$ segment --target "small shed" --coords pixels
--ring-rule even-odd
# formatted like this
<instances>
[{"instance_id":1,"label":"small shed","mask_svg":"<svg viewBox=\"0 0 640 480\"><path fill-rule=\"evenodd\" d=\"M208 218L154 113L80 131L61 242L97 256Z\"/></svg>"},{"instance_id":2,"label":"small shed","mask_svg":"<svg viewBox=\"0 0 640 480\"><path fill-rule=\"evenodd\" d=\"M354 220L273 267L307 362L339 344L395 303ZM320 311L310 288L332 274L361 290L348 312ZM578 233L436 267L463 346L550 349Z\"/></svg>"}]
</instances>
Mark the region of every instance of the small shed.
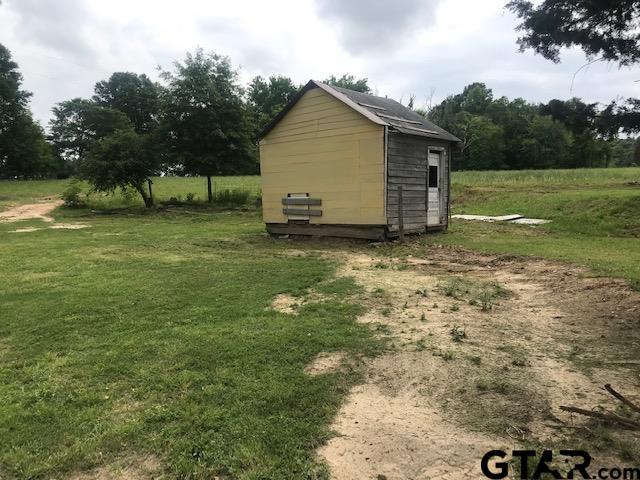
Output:
<instances>
[{"instance_id":1,"label":"small shed","mask_svg":"<svg viewBox=\"0 0 640 480\"><path fill-rule=\"evenodd\" d=\"M399 236L400 226L405 233L419 233L447 228L449 219L451 151L461 140L394 100L309 81L286 107L265 127L259 136L263 217L267 230L272 234L289 234L362 238L381 240Z\"/></svg>"}]
</instances>

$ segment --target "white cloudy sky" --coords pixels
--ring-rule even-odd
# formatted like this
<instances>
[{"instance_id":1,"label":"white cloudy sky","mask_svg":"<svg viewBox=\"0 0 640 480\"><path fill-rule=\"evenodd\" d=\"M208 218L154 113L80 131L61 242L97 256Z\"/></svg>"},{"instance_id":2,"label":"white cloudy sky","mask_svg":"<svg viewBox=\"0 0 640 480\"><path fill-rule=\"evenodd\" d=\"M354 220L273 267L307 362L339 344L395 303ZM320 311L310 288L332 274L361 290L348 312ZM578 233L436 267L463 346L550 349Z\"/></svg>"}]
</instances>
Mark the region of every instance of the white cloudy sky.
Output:
<instances>
[{"instance_id":1,"label":"white cloudy sky","mask_svg":"<svg viewBox=\"0 0 640 480\"><path fill-rule=\"evenodd\" d=\"M55 102L79 96L90 96L95 82L108 77L113 71L132 71L157 77L156 67L170 68L172 62L197 47L228 55L241 70L241 78L246 83L255 75L285 74L299 83L345 73L366 77L378 94L406 100L412 92L420 105L432 90L435 102L475 81L486 82L497 96L523 97L533 102L577 96L589 101L607 102L617 97L638 96L640 73L637 69L618 69L617 65L597 63L579 72L571 95L570 88L573 74L586 61L581 51L565 51L559 66L529 52L522 54L517 51L515 27L517 20L503 8L506 0L238 0L229 1L201 0L2 0L0 7L0 42L11 50L23 73L25 87L33 92L32 109L37 119L46 123Z\"/></svg>"}]
</instances>

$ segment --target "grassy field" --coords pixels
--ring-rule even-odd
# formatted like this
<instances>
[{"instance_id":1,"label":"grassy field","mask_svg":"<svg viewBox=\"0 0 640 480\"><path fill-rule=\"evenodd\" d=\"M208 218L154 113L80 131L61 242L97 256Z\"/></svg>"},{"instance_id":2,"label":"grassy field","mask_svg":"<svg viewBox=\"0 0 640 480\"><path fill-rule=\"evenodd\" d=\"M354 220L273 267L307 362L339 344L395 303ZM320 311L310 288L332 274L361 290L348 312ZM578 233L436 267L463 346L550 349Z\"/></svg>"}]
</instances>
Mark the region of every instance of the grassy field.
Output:
<instances>
[{"instance_id":1,"label":"grassy field","mask_svg":"<svg viewBox=\"0 0 640 480\"><path fill-rule=\"evenodd\" d=\"M430 241L492 252L532 255L568 261L587 266L602 274L628 278L636 288L640 288L640 168L600 169L500 172L455 172L452 183L454 213L501 215L511 213L552 220L551 224L534 228L508 224L454 221L449 231L432 237Z\"/></svg>"},{"instance_id":2,"label":"grassy field","mask_svg":"<svg viewBox=\"0 0 640 480\"><path fill-rule=\"evenodd\" d=\"M173 213L94 215L82 210L56 214L56 221L82 221L92 226L84 230L41 230L25 234L9 233L18 226L43 225L39 220L0 225L0 255L2 320L0 326L0 478L54 478L123 456L137 462L148 454L160 452L170 478L211 478L211 472L243 479L321 478L322 469L313 457L313 449L329 435L328 424L357 375L348 371L312 377L302 371L318 352L340 350L357 356L375 353L377 346L369 329L353 322L361 308L344 300L356 287L352 282L332 282L333 264L317 257L288 257L278 243L263 235L258 213L210 212L200 216ZM295 318L267 308L276 293L300 294L311 287L332 292L331 299L303 308Z\"/></svg>"},{"instance_id":3,"label":"grassy field","mask_svg":"<svg viewBox=\"0 0 640 480\"><path fill-rule=\"evenodd\" d=\"M363 308L350 302L350 294L358 288L353 282L333 281L335 265L318 255L290 256L282 244L265 236L259 213L254 207L146 211L137 198L91 196L90 208L132 205L120 211L99 214L86 209L56 211L57 222L83 222L91 226L82 230L43 229L24 234L10 233L18 227L41 227L43 222L0 223L1 318L0 331L0 478L56 478L106 463L158 456L171 478L210 478L212 473L239 479L325 478L325 471L312 452L330 435L328 426L350 386L358 380L358 371L348 369L314 377L304 374L303 369L319 352L344 351L357 357L376 354L382 348L369 329L353 321ZM640 287L640 187L631 183L640 179L640 169L535 172L464 172L453 175L455 213L520 214L554 220L549 226L535 227L455 221L448 232L426 236L425 243L456 245L481 250L556 258L588 266L600 273L628 278ZM60 194L67 181L0 182L0 207ZM333 294L321 302L304 306L295 318L268 308L276 293L302 294L312 287ZM193 193L203 199L206 184L202 179L160 178L153 181L160 201ZM258 177L216 178L216 189L245 189L254 197L260 195Z\"/></svg>"}]
</instances>

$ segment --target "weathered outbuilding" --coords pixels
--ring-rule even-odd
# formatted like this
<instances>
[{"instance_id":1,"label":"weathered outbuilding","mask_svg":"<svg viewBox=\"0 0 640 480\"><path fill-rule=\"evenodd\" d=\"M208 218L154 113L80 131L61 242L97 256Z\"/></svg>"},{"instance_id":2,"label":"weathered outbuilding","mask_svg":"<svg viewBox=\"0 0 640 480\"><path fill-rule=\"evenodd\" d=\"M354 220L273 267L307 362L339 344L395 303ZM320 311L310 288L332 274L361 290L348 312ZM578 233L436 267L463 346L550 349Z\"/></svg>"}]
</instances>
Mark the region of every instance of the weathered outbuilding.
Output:
<instances>
[{"instance_id":1,"label":"weathered outbuilding","mask_svg":"<svg viewBox=\"0 0 640 480\"><path fill-rule=\"evenodd\" d=\"M447 228L449 217L451 151L460 140L408 108L393 100L309 81L295 97L262 131L259 139L262 186L263 218L268 231L273 234L293 234L382 239L398 236L401 228L407 234Z\"/></svg>"}]
</instances>

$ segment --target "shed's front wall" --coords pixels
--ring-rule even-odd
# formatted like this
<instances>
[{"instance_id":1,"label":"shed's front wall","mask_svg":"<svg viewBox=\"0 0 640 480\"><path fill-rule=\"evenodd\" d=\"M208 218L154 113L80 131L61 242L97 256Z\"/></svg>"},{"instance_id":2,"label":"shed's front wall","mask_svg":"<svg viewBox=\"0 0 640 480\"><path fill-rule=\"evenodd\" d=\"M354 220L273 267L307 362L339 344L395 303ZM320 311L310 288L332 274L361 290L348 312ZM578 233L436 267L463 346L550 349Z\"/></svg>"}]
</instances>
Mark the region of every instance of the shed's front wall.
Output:
<instances>
[{"instance_id":1,"label":"shed's front wall","mask_svg":"<svg viewBox=\"0 0 640 480\"><path fill-rule=\"evenodd\" d=\"M387 210L389 231L397 232L399 228L398 195L398 186L403 186L403 223L405 231L416 232L424 232L427 227L446 227L448 222L450 158L451 143L445 141L418 136L395 133L389 133L388 140L388 191ZM429 204L435 201L440 205L438 213L427 218L428 185L427 181L428 155L429 149L441 149L442 159L442 164L438 171L439 194L429 200Z\"/></svg>"},{"instance_id":2,"label":"shed's front wall","mask_svg":"<svg viewBox=\"0 0 640 480\"><path fill-rule=\"evenodd\" d=\"M309 218L311 224L386 225L384 198L384 127L375 124L319 88L306 93L260 143L260 156L262 187L263 215L265 223L287 223L288 218L283 212L282 198L290 194L308 193L311 198L321 198L321 206L322 216Z\"/></svg>"}]
</instances>

